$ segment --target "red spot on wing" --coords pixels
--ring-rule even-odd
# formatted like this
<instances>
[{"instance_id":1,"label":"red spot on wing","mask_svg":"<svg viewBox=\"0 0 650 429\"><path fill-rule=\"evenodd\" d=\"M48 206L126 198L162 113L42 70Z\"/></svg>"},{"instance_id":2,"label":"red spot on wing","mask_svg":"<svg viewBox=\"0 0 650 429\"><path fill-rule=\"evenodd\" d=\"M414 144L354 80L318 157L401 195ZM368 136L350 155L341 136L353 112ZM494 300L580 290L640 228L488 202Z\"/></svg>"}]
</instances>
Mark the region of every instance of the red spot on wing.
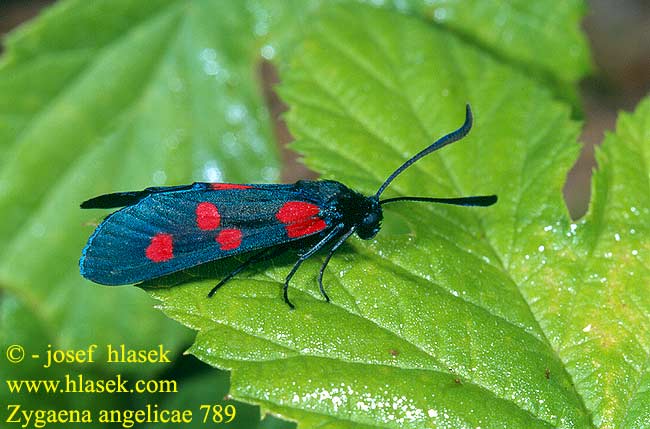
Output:
<instances>
[{"instance_id":1,"label":"red spot on wing","mask_svg":"<svg viewBox=\"0 0 650 429\"><path fill-rule=\"evenodd\" d=\"M291 238L295 238L307 235L310 235L320 231L324 230L327 226L326 222L319 218L311 218L295 223L286 225L287 234Z\"/></svg>"},{"instance_id":2,"label":"red spot on wing","mask_svg":"<svg viewBox=\"0 0 650 429\"><path fill-rule=\"evenodd\" d=\"M280 208L276 214L276 218L285 225L289 238L295 238L315 233L327 228L326 222L317 216L320 212L320 207L314 204L298 201L291 201L286 203Z\"/></svg>"},{"instance_id":3,"label":"red spot on wing","mask_svg":"<svg viewBox=\"0 0 650 429\"><path fill-rule=\"evenodd\" d=\"M298 201L291 201L284 204L277 212L276 217L280 222L287 224L294 222L301 221L319 214L321 208L316 205L309 203Z\"/></svg>"},{"instance_id":4,"label":"red spot on wing","mask_svg":"<svg viewBox=\"0 0 650 429\"><path fill-rule=\"evenodd\" d=\"M169 234L159 233L152 237L151 241L145 252L146 257L153 262L163 262L173 258L173 237Z\"/></svg>"},{"instance_id":5,"label":"red spot on wing","mask_svg":"<svg viewBox=\"0 0 650 429\"><path fill-rule=\"evenodd\" d=\"M241 230L237 229L224 229L219 232L215 240L219 243L221 250L232 250L238 248L241 244L242 238L242 234Z\"/></svg>"},{"instance_id":6,"label":"red spot on wing","mask_svg":"<svg viewBox=\"0 0 650 429\"><path fill-rule=\"evenodd\" d=\"M212 190L218 190L239 189L247 189L252 188L252 186L246 185L237 184L221 183L213 183L210 185Z\"/></svg>"},{"instance_id":7,"label":"red spot on wing","mask_svg":"<svg viewBox=\"0 0 650 429\"><path fill-rule=\"evenodd\" d=\"M198 227L202 230L212 230L218 228L220 224L221 217L216 206L213 203L203 202L197 205L196 212L196 222Z\"/></svg>"}]
</instances>

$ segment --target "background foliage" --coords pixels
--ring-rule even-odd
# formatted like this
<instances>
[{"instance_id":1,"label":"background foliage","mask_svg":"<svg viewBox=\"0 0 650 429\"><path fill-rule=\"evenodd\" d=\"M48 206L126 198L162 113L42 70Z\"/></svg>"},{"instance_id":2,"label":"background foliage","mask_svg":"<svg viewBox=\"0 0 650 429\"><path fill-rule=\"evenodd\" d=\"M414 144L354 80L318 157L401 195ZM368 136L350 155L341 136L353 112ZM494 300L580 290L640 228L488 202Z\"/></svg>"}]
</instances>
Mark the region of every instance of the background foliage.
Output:
<instances>
[{"instance_id":1,"label":"background foliage","mask_svg":"<svg viewBox=\"0 0 650 429\"><path fill-rule=\"evenodd\" d=\"M204 292L235 263L210 265L164 281L184 285L152 292L167 314L200 332L190 351L206 363L232 370L231 395L297 421L301 427L456 427L641 427L650 417L648 361L649 316L647 255L649 103L624 118L602 147L590 213L578 223L570 220L561 197L561 187L577 153L578 124L570 119L576 83L590 68L589 54L578 24L585 5L580 2L388 2L378 7L358 3L167 1L67 1L62 2L8 38L0 72L0 203L2 212L0 272L3 344L20 343L37 350L47 344L78 349L92 343L125 343L141 349L162 343L181 352L191 335L152 309L151 299L136 288L101 288L80 279L76 263L82 245L102 215L79 211L76 204L91 195L123 189L206 180L261 182L277 180L279 166L257 68L261 58L273 61L281 71L280 93L289 106L288 124L309 167L365 192L372 192L397 163L462 122L464 102L471 102L478 120L469 138L419 163L391 187L392 194L455 195L499 193L499 204L489 209L396 205L386 209L386 225L375 241L352 240L333 260L326 279L334 305L322 304L314 281L318 263L306 264L296 277L291 291L299 310L289 313L278 292L292 258L281 259L233 282L208 302ZM179 395L159 399L168 404L190 401L198 391L218 402L225 391L222 375L202 375L186 368L112 367L100 363L76 370L102 377L124 370L138 376L187 375ZM96 407L97 397L56 397L60 407ZM2 369L4 377L40 377L36 364ZM240 427L250 427L258 411L241 405ZM143 405L110 398L113 407ZM269 418L260 425L287 425Z\"/></svg>"}]
</instances>

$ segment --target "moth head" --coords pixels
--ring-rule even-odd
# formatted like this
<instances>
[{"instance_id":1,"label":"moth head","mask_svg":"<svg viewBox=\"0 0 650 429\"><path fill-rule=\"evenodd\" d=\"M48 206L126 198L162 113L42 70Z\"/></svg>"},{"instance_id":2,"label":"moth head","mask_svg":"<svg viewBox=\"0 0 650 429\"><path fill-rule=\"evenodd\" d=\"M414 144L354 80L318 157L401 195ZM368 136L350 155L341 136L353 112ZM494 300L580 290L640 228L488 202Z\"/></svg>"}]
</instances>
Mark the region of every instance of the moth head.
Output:
<instances>
[{"instance_id":1,"label":"moth head","mask_svg":"<svg viewBox=\"0 0 650 429\"><path fill-rule=\"evenodd\" d=\"M365 199L366 203L365 206L364 215L356 230L359 237L363 239L371 239L377 234L380 229L383 216L382 210L380 205L378 199L373 196Z\"/></svg>"}]
</instances>

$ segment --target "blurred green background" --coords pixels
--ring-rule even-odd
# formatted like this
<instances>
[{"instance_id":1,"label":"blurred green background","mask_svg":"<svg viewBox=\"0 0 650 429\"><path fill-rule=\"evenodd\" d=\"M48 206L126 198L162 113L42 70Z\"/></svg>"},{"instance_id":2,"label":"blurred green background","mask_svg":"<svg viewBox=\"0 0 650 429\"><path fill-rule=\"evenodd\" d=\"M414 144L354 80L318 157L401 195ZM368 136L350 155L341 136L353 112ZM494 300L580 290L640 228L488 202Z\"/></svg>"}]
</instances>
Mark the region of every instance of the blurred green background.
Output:
<instances>
[{"instance_id":1,"label":"blurred green background","mask_svg":"<svg viewBox=\"0 0 650 429\"><path fill-rule=\"evenodd\" d=\"M604 131L614 129L617 112L621 110L631 110L650 90L650 3L644 0L587 0L588 8L583 27L588 37L596 69L595 73L581 83L581 93L585 116L585 125L581 139L584 145L581 157L569 176L565 189L565 196L573 217L577 218L585 213L589 200L591 170L594 166L593 146L601 142ZM1 0L0 5L0 34L5 34L23 22L37 15L42 8L52 4L56 0ZM278 116L285 108L271 90L271 86L277 81L277 72L268 64L264 64L265 94L275 121L276 135L282 147L292 138ZM295 153L283 149L282 156L283 165L282 176L283 181L290 182L307 177L315 177L303 165L297 162Z\"/></svg>"}]
</instances>

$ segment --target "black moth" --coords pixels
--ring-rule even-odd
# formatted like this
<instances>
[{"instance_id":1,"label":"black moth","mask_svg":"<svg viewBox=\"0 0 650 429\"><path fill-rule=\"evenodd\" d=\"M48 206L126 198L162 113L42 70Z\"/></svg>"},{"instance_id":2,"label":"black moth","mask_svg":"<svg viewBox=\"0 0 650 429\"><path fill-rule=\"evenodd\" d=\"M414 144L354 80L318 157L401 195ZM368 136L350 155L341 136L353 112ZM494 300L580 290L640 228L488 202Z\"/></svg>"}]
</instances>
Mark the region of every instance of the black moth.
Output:
<instances>
[{"instance_id":1,"label":"black moth","mask_svg":"<svg viewBox=\"0 0 650 429\"><path fill-rule=\"evenodd\" d=\"M288 293L289 282L303 262L320 250L329 247L329 251L320 269L318 280L321 293L329 303L322 281L325 269L335 251L355 232L361 239L371 239L379 232L383 216L382 205L401 201L431 202L465 206L490 206L497 201L497 195L448 198L405 196L380 200L381 194L397 176L422 157L464 137L472 127L472 112L467 104L465 122L458 130L444 136L405 162L389 176L374 195L365 196L334 180L299 181L294 184L238 184L198 182L190 185L148 188L142 191L120 192L98 196L82 203L81 208L122 208L108 216L97 228L89 239L80 259L80 271L83 276L95 282L108 285L119 285L145 281L212 261L244 253L256 252L218 283L207 295L211 296L225 283L247 267L257 262L275 257L290 248L299 248L300 256L286 277L283 289L284 300L293 309Z\"/></svg>"}]
</instances>

